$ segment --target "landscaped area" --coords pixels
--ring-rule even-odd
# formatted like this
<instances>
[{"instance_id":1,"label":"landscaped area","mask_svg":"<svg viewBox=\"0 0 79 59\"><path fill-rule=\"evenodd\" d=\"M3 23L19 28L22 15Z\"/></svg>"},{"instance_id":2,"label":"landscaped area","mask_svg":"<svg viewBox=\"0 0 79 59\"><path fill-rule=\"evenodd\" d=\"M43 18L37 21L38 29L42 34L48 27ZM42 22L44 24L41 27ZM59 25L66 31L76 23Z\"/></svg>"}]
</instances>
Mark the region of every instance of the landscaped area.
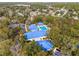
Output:
<instances>
[{"instance_id":1,"label":"landscaped area","mask_svg":"<svg viewBox=\"0 0 79 59\"><path fill-rule=\"evenodd\" d=\"M10 3L6 4L8 3L4 4L6 3L2 4L0 4L0 55L3 56L79 56L79 3L25 3L18 5L18 3L14 3L8 4Z\"/></svg>"}]
</instances>

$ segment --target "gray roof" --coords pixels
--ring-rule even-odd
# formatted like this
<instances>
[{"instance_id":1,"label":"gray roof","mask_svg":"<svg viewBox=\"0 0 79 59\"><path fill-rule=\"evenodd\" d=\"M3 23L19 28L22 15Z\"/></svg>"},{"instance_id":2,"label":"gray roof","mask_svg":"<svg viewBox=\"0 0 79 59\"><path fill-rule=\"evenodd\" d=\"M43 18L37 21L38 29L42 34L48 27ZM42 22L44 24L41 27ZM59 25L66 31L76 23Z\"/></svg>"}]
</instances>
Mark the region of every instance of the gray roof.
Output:
<instances>
[{"instance_id":1,"label":"gray roof","mask_svg":"<svg viewBox=\"0 0 79 59\"><path fill-rule=\"evenodd\" d=\"M11 28L15 28L19 26L19 24L10 24L9 27Z\"/></svg>"}]
</instances>

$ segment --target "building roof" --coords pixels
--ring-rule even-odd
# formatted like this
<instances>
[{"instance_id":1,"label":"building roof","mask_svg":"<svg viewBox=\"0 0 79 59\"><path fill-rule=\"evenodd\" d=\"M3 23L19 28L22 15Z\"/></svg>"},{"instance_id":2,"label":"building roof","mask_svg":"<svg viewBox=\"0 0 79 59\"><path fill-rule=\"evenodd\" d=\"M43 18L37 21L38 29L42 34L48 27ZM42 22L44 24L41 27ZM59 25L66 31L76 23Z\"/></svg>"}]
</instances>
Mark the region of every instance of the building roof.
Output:
<instances>
[{"instance_id":1,"label":"building roof","mask_svg":"<svg viewBox=\"0 0 79 59\"><path fill-rule=\"evenodd\" d=\"M10 24L9 27L11 28L15 28L19 26L19 24Z\"/></svg>"},{"instance_id":2,"label":"building roof","mask_svg":"<svg viewBox=\"0 0 79 59\"><path fill-rule=\"evenodd\" d=\"M43 22L39 22L36 24L40 25L44 25Z\"/></svg>"},{"instance_id":3,"label":"building roof","mask_svg":"<svg viewBox=\"0 0 79 59\"><path fill-rule=\"evenodd\" d=\"M55 48L53 51L53 55L56 56L61 56L61 50L59 48Z\"/></svg>"},{"instance_id":4,"label":"building roof","mask_svg":"<svg viewBox=\"0 0 79 59\"><path fill-rule=\"evenodd\" d=\"M50 51L51 50L53 46L51 42L48 41L50 40L40 40L42 41L37 41L37 45L41 46L42 49L46 51Z\"/></svg>"},{"instance_id":5,"label":"building roof","mask_svg":"<svg viewBox=\"0 0 79 59\"><path fill-rule=\"evenodd\" d=\"M34 31L32 32L28 32L24 33L25 38L28 39L37 38L42 37L47 35L46 31Z\"/></svg>"},{"instance_id":6,"label":"building roof","mask_svg":"<svg viewBox=\"0 0 79 59\"><path fill-rule=\"evenodd\" d=\"M31 24L29 27L29 30L33 31L37 31L38 29L36 25L35 24Z\"/></svg>"},{"instance_id":7,"label":"building roof","mask_svg":"<svg viewBox=\"0 0 79 59\"><path fill-rule=\"evenodd\" d=\"M25 24L19 24L22 29L25 29Z\"/></svg>"},{"instance_id":8,"label":"building roof","mask_svg":"<svg viewBox=\"0 0 79 59\"><path fill-rule=\"evenodd\" d=\"M52 55L57 56L61 56L61 52L57 51Z\"/></svg>"}]
</instances>

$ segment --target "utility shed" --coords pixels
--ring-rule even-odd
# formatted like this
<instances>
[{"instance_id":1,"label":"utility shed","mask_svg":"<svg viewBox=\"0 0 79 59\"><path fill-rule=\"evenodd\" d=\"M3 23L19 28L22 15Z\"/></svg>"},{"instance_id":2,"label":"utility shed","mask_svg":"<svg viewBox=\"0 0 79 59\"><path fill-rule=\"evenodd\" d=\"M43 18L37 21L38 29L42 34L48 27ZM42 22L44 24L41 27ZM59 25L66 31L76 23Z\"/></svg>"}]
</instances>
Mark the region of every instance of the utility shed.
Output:
<instances>
[{"instance_id":1,"label":"utility shed","mask_svg":"<svg viewBox=\"0 0 79 59\"><path fill-rule=\"evenodd\" d=\"M25 38L28 40L33 40L34 38L38 38L42 37L47 36L47 32L45 31L35 31L31 32L28 32L24 33Z\"/></svg>"},{"instance_id":2,"label":"utility shed","mask_svg":"<svg viewBox=\"0 0 79 59\"><path fill-rule=\"evenodd\" d=\"M38 29L36 25L35 24L31 24L29 27L29 30L33 31L37 31Z\"/></svg>"},{"instance_id":3,"label":"utility shed","mask_svg":"<svg viewBox=\"0 0 79 59\"><path fill-rule=\"evenodd\" d=\"M42 40L40 41L36 41L37 45L38 45L45 51L49 51L53 48L53 44L48 40Z\"/></svg>"}]
</instances>

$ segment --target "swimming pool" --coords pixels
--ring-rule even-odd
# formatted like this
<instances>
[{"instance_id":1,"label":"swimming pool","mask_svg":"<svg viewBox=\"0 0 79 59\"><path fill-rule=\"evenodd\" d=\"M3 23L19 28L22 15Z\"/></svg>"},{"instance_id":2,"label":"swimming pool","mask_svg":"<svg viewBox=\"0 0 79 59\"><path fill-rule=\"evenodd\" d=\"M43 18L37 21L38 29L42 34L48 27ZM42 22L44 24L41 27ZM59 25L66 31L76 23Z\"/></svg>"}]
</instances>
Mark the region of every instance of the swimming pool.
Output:
<instances>
[{"instance_id":1,"label":"swimming pool","mask_svg":"<svg viewBox=\"0 0 79 59\"><path fill-rule=\"evenodd\" d=\"M39 30L47 30L49 29L45 26L39 26L39 28L38 26Z\"/></svg>"}]
</instances>

